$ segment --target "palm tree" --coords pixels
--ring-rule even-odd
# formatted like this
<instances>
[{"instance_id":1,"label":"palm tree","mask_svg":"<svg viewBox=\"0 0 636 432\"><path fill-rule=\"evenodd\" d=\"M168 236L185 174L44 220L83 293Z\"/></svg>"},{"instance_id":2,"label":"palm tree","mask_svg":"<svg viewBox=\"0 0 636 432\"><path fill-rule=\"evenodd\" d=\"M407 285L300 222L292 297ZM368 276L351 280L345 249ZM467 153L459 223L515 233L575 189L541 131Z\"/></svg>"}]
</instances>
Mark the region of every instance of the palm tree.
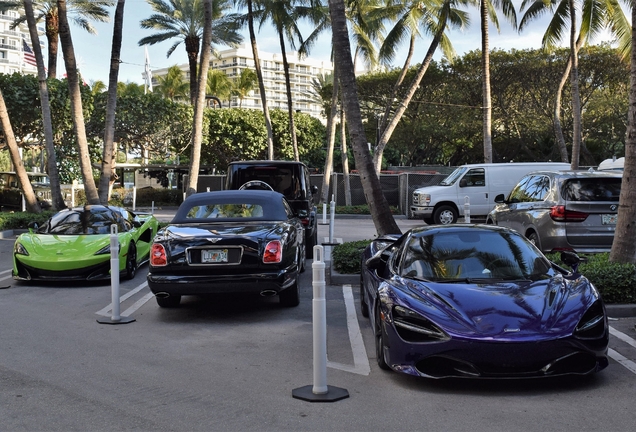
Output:
<instances>
[{"instance_id":1,"label":"palm tree","mask_svg":"<svg viewBox=\"0 0 636 432\"><path fill-rule=\"evenodd\" d=\"M36 11L35 16L36 22L44 19L45 25L45 33L48 45L48 78L56 78L57 70L57 62L59 31L59 21L57 0L38 0L32 3ZM69 0L67 3L67 13L74 24L82 28L91 34L98 34L90 22L90 20L95 20L101 22L107 22L109 19L109 13L107 9L115 4L115 0ZM10 9L15 9L22 8L23 4L23 0L2 0L0 3L0 11ZM26 15L22 15L11 23L11 29L15 28L22 23L26 22Z\"/></svg>"},{"instance_id":2,"label":"palm tree","mask_svg":"<svg viewBox=\"0 0 636 432\"><path fill-rule=\"evenodd\" d=\"M203 49L201 53L201 67L197 87L198 92L196 96L194 107L194 112L192 141L187 192L187 197L197 192L198 179L200 164L200 157L203 134L203 112L205 107L206 97L206 90L204 85L207 80L211 50L207 49ZM210 46L213 34L214 0L203 0L203 11L204 13L202 38L204 47Z\"/></svg>"},{"instance_id":3,"label":"palm tree","mask_svg":"<svg viewBox=\"0 0 636 432\"><path fill-rule=\"evenodd\" d=\"M58 210L65 207L65 203L61 191L55 146L53 135L53 130L48 87L46 80L46 73L34 14L33 5L31 0L24 0L24 7L26 19L33 45L34 54L36 58L38 72L39 90L41 102L42 119L44 130L46 153L47 151L47 170L51 184L52 204L54 209Z\"/></svg>"},{"instance_id":4,"label":"palm tree","mask_svg":"<svg viewBox=\"0 0 636 432\"><path fill-rule=\"evenodd\" d=\"M292 49L296 49L296 42L302 43L303 39L299 28L297 24L299 20L311 15L312 11L312 6L310 0L280 0L276 1L266 0L257 0L260 10L253 12L258 18L261 28L265 22L270 21L277 33L280 47L286 86L288 115L291 138L294 151L294 159L298 162L299 156L294 119L294 112L292 100L290 74L287 56L286 38Z\"/></svg>"},{"instance_id":5,"label":"palm tree","mask_svg":"<svg viewBox=\"0 0 636 432\"><path fill-rule=\"evenodd\" d=\"M170 67L165 75L156 77L158 84L153 89L155 93L161 94L164 98L168 98L171 100L187 99L189 95L189 83L183 80L183 71L176 65Z\"/></svg>"},{"instance_id":6,"label":"palm tree","mask_svg":"<svg viewBox=\"0 0 636 432\"><path fill-rule=\"evenodd\" d=\"M201 45L201 40L204 24L203 4L202 0L147 0L155 13L140 22L141 28L159 31L154 34L143 38L137 43L141 45L151 45L173 39L177 39L167 52L168 58L180 44L184 43L188 59L190 75L190 96L191 104L195 103L197 92L197 59ZM231 7L231 0L212 0L212 29L210 49L215 45L225 45L236 47L242 42L242 37L239 32L240 24L240 15L233 13L226 13Z\"/></svg>"},{"instance_id":7,"label":"palm tree","mask_svg":"<svg viewBox=\"0 0 636 432\"><path fill-rule=\"evenodd\" d=\"M121 49L123 29L123 23L125 0L118 0L115 14L111 54L111 60L109 74L109 79L105 126L104 131L104 138L101 169L98 192L101 203L108 204L112 185L116 178L115 169L117 150L115 142L115 118L117 103L117 88L118 76L121 53Z\"/></svg>"},{"instance_id":8,"label":"palm tree","mask_svg":"<svg viewBox=\"0 0 636 432\"><path fill-rule=\"evenodd\" d=\"M59 33L67 76L69 91L69 96L72 118L80 156L80 165L87 202L90 204L101 204L93 175L87 140L82 106L79 75L76 65L75 57L67 15L66 0L58 0L59 29Z\"/></svg>"},{"instance_id":9,"label":"palm tree","mask_svg":"<svg viewBox=\"0 0 636 432\"><path fill-rule=\"evenodd\" d=\"M260 63L260 61L254 26L254 19L253 0L234 0L236 7L247 7L247 12L242 18L243 21L247 21L250 38L250 42L259 88L264 117L265 124L267 132L267 137L268 159L271 160L274 158L273 131L271 120L268 107L263 75Z\"/></svg>"},{"instance_id":10,"label":"palm tree","mask_svg":"<svg viewBox=\"0 0 636 432\"><path fill-rule=\"evenodd\" d=\"M631 55L630 88L627 135L625 145L625 160L622 184L619 201L619 214L613 243L610 255L610 261L625 263L634 263L636 259L636 230L634 230L634 222L636 218L636 186L634 182L636 178L636 50L631 49ZM636 43L636 8L632 4L631 15L631 43L633 47Z\"/></svg>"},{"instance_id":11,"label":"palm tree","mask_svg":"<svg viewBox=\"0 0 636 432\"><path fill-rule=\"evenodd\" d=\"M247 68L241 70L239 77L234 80L232 88L232 95L236 96L239 100L239 108L242 107L242 102L246 96L248 96L251 91L253 91L257 84L258 80L256 73L252 70Z\"/></svg>"},{"instance_id":12,"label":"palm tree","mask_svg":"<svg viewBox=\"0 0 636 432\"><path fill-rule=\"evenodd\" d=\"M520 31L531 21L547 13L554 13L541 41L545 50L552 50L560 40L569 22L569 40L570 54L563 77L560 83L555 102L554 127L562 159L567 162L567 152L560 124L561 92L566 83L568 71L570 76L572 98L573 128L571 165L573 169L578 169L582 142L581 131L581 124L582 120L578 73L578 53L583 44L603 29L607 28L618 37L622 53L625 54L628 44L626 40L628 23L617 0L583 0L582 4L581 23L578 36L577 32L576 5L574 0L524 0L521 5L521 10L526 9L519 26Z\"/></svg>"},{"instance_id":13,"label":"palm tree","mask_svg":"<svg viewBox=\"0 0 636 432\"><path fill-rule=\"evenodd\" d=\"M515 9L512 0L479 0L479 4L481 23L482 51L482 65L483 131L484 163L492 163L493 159L492 150L492 138L491 134L492 122L491 90L490 83L489 36L489 22L491 21L499 31L499 22L495 10L497 8L501 10L514 28L517 28L517 22Z\"/></svg>"},{"instance_id":14,"label":"palm tree","mask_svg":"<svg viewBox=\"0 0 636 432\"><path fill-rule=\"evenodd\" d=\"M366 138L362 121L353 64L346 19L344 0L329 0L329 7L332 30L332 41L336 66L339 70L338 74L344 107L348 121L348 127L352 142L354 156L357 168L361 174L361 181L366 201L370 208L373 221L379 235L401 232L392 215L387 201L382 191L378 177L375 173L372 159L366 143Z\"/></svg>"},{"instance_id":15,"label":"palm tree","mask_svg":"<svg viewBox=\"0 0 636 432\"><path fill-rule=\"evenodd\" d=\"M11 125L8 112L3 95L0 89L0 126L3 132L5 140L9 149L11 159L14 166L16 174L20 182L25 200L27 211L40 214L41 210L29 179L21 160L18 145L15 139Z\"/></svg>"},{"instance_id":16,"label":"palm tree","mask_svg":"<svg viewBox=\"0 0 636 432\"><path fill-rule=\"evenodd\" d=\"M224 100L228 100L231 96L232 90L232 82L224 72L217 70L209 70L207 74L206 87L206 95L216 96L220 101Z\"/></svg>"}]
</instances>

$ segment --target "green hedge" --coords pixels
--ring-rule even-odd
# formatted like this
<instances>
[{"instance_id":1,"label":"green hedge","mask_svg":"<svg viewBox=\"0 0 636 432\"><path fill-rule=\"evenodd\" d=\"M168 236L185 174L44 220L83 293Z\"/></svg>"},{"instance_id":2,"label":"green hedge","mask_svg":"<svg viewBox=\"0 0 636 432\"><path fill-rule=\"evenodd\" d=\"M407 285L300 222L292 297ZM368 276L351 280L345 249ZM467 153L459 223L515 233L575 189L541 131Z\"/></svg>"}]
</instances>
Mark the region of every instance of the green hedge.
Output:
<instances>
[{"instance_id":1,"label":"green hedge","mask_svg":"<svg viewBox=\"0 0 636 432\"><path fill-rule=\"evenodd\" d=\"M636 265L609 262L609 252L600 254L587 255L588 261L579 265L579 271L591 281L600 292L604 301L609 304L636 303ZM334 247L332 254L333 266L336 271L345 274L359 274L362 251L372 240L361 240L341 244ZM548 258L560 264L560 254L549 254Z\"/></svg>"},{"instance_id":2,"label":"green hedge","mask_svg":"<svg viewBox=\"0 0 636 432\"><path fill-rule=\"evenodd\" d=\"M26 212L0 212L0 231L20 229L27 229L29 222L35 222L41 225L55 212L49 211L44 211L39 214L35 214Z\"/></svg>"}]
</instances>

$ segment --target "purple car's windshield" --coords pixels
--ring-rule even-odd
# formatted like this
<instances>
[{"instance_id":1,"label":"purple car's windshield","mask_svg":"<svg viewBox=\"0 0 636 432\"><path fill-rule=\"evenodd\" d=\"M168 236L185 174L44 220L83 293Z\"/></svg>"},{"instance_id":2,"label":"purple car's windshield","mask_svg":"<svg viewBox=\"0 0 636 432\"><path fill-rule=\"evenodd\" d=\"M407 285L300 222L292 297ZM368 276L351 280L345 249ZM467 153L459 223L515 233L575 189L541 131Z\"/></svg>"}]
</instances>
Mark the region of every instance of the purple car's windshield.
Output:
<instances>
[{"instance_id":1,"label":"purple car's windshield","mask_svg":"<svg viewBox=\"0 0 636 432\"><path fill-rule=\"evenodd\" d=\"M549 261L520 236L504 231L473 230L466 229L439 233L422 233L411 237L404 250L400 274L404 277L430 281L477 280L487 279L496 280L517 280L522 279L535 280L550 277L554 274Z\"/></svg>"}]
</instances>

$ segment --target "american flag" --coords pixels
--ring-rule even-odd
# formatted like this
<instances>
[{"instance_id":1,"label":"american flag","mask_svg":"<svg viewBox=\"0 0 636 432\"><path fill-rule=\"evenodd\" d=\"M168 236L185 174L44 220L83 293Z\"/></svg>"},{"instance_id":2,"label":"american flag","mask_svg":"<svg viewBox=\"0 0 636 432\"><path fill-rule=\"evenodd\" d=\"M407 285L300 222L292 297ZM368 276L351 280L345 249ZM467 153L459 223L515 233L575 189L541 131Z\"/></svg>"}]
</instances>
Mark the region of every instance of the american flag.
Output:
<instances>
[{"instance_id":1,"label":"american flag","mask_svg":"<svg viewBox=\"0 0 636 432\"><path fill-rule=\"evenodd\" d=\"M26 64L37 67L37 64L35 56L33 51L26 42L27 41L23 40L23 44L24 60Z\"/></svg>"}]
</instances>

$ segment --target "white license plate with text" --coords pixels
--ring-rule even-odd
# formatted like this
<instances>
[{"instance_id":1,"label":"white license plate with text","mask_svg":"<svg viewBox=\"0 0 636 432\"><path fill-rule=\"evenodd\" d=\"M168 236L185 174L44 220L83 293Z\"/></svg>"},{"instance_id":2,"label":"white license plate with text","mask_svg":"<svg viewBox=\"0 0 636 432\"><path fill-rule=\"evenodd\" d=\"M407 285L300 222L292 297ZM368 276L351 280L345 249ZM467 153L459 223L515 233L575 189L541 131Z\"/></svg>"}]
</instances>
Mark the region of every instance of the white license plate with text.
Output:
<instances>
[{"instance_id":1,"label":"white license plate with text","mask_svg":"<svg viewBox=\"0 0 636 432\"><path fill-rule=\"evenodd\" d=\"M201 263L224 263L228 262L228 249L207 249L201 251Z\"/></svg>"},{"instance_id":2,"label":"white license plate with text","mask_svg":"<svg viewBox=\"0 0 636 432\"><path fill-rule=\"evenodd\" d=\"M602 224L605 225L615 225L617 222L618 214L603 214L601 215L602 219Z\"/></svg>"}]
</instances>

